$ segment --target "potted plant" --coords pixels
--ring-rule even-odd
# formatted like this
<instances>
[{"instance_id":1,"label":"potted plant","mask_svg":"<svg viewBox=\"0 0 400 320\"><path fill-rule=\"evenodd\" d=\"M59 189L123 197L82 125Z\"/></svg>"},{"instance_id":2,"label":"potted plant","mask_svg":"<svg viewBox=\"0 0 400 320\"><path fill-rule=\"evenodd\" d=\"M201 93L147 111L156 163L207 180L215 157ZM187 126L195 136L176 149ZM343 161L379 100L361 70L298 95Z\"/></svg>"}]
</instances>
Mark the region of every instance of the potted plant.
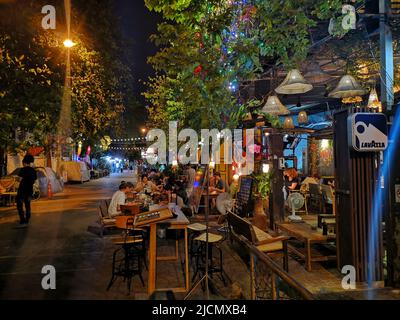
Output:
<instances>
[{"instance_id":1,"label":"potted plant","mask_svg":"<svg viewBox=\"0 0 400 320\"><path fill-rule=\"evenodd\" d=\"M269 196L271 189L271 184L272 172L266 173L262 172L257 174L253 174L254 184L255 188L255 192L253 192L255 202L254 207L254 217L253 224L262 230L266 230L268 224L267 219L267 213L269 209Z\"/></svg>"}]
</instances>

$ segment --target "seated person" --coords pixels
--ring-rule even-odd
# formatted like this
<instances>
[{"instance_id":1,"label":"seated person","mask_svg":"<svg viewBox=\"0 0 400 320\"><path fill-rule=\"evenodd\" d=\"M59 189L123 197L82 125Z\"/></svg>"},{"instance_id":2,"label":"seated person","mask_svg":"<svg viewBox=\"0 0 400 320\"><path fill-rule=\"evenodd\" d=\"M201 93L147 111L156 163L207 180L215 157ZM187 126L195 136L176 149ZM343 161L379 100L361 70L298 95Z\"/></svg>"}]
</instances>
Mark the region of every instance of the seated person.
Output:
<instances>
[{"instance_id":1,"label":"seated person","mask_svg":"<svg viewBox=\"0 0 400 320\"><path fill-rule=\"evenodd\" d=\"M139 193L147 193L149 194L157 191L157 187L153 182L149 180L147 175L145 174L144 173L141 177L141 181L137 183L136 188L133 190Z\"/></svg>"},{"instance_id":2,"label":"seated person","mask_svg":"<svg viewBox=\"0 0 400 320\"><path fill-rule=\"evenodd\" d=\"M319 179L315 177L306 177L301 183L301 190L308 191L309 191L309 184L319 184Z\"/></svg>"},{"instance_id":3,"label":"seated person","mask_svg":"<svg viewBox=\"0 0 400 320\"><path fill-rule=\"evenodd\" d=\"M227 189L225 181L221 178L221 176L219 172L215 172L213 176L214 178L215 185L214 186L210 186L210 192L216 192L220 193L227 192ZM211 180L210 178L210 182L211 184Z\"/></svg>"},{"instance_id":4,"label":"seated person","mask_svg":"<svg viewBox=\"0 0 400 320\"><path fill-rule=\"evenodd\" d=\"M120 184L119 189L119 190L114 193L111 200L110 204L108 208L108 213L110 217L112 217L117 216L122 214L121 207L121 205L124 205L126 201L126 194L132 190L133 186L131 183L126 183L124 182Z\"/></svg>"},{"instance_id":5,"label":"seated person","mask_svg":"<svg viewBox=\"0 0 400 320\"><path fill-rule=\"evenodd\" d=\"M284 171L285 182L284 180L284 186L286 193L286 195L285 200L289 195L290 191L299 190L300 186L297 169L293 168L289 168Z\"/></svg>"},{"instance_id":6,"label":"seated person","mask_svg":"<svg viewBox=\"0 0 400 320\"><path fill-rule=\"evenodd\" d=\"M227 192L229 191L224 180L222 179L220 174L219 172L215 172L213 176L214 178L215 184L216 185L209 188L210 192L222 193ZM216 206L216 198L212 198L211 202L212 208L215 208Z\"/></svg>"}]
</instances>

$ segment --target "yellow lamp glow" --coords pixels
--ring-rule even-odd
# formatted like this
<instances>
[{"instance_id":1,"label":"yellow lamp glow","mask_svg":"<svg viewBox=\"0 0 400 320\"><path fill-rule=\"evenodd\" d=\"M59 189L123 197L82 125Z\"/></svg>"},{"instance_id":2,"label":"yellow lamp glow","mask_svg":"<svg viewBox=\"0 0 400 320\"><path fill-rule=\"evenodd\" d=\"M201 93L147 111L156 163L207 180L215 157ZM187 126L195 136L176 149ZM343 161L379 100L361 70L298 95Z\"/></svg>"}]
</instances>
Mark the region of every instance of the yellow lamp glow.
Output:
<instances>
[{"instance_id":1,"label":"yellow lamp glow","mask_svg":"<svg viewBox=\"0 0 400 320\"><path fill-rule=\"evenodd\" d=\"M63 43L65 47L70 48L74 46L75 46L75 44L72 40L68 39L66 39Z\"/></svg>"},{"instance_id":2,"label":"yellow lamp glow","mask_svg":"<svg viewBox=\"0 0 400 320\"><path fill-rule=\"evenodd\" d=\"M321 142L321 149L325 150L328 149L329 145L329 140L325 139L322 139Z\"/></svg>"},{"instance_id":3,"label":"yellow lamp glow","mask_svg":"<svg viewBox=\"0 0 400 320\"><path fill-rule=\"evenodd\" d=\"M214 169L215 165L215 162L214 161L210 161L209 165L210 169Z\"/></svg>"},{"instance_id":4,"label":"yellow lamp glow","mask_svg":"<svg viewBox=\"0 0 400 320\"><path fill-rule=\"evenodd\" d=\"M263 164L262 165L262 172L264 173L268 173L270 168L269 166L270 165L265 163Z\"/></svg>"}]
</instances>

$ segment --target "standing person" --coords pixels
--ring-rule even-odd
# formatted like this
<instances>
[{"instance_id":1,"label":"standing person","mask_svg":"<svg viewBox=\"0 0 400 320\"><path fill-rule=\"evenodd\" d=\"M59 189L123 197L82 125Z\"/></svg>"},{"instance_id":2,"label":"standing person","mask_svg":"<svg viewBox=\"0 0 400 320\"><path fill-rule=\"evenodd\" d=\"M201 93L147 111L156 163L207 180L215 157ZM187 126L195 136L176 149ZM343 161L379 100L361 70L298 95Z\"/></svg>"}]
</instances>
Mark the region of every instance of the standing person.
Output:
<instances>
[{"instance_id":1,"label":"standing person","mask_svg":"<svg viewBox=\"0 0 400 320\"><path fill-rule=\"evenodd\" d=\"M31 215L31 210L30 203L32 198L33 190L33 185L37 179L37 175L36 171L32 166L35 158L31 155L27 155L22 159L23 167L19 172L18 176L22 178L19 185L17 192L16 200L17 204L17 208L20 219L20 226L27 226L29 222ZM24 214L23 205L25 205L25 212Z\"/></svg>"}]
</instances>

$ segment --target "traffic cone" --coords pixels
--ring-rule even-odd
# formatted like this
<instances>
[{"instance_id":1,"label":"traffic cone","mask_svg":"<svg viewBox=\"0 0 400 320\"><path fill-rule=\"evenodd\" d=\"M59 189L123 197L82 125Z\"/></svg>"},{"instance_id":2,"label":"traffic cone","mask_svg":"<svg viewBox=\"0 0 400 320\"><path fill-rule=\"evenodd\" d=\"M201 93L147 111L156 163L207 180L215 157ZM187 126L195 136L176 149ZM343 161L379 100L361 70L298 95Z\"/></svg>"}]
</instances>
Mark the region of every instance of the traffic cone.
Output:
<instances>
[{"instance_id":1,"label":"traffic cone","mask_svg":"<svg viewBox=\"0 0 400 320\"><path fill-rule=\"evenodd\" d=\"M50 180L48 181L47 192L47 198L50 199L53 197L52 186Z\"/></svg>"}]
</instances>

